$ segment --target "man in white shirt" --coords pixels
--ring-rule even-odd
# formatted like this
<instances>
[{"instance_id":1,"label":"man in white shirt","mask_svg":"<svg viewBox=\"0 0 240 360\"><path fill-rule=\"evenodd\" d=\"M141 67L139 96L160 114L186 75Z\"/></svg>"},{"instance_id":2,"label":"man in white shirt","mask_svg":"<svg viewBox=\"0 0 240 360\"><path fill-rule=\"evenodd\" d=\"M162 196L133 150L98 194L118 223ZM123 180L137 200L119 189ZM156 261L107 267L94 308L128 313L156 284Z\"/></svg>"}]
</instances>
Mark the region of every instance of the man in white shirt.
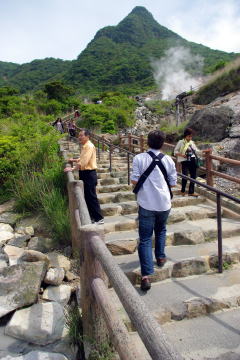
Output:
<instances>
[{"instance_id":1,"label":"man in white shirt","mask_svg":"<svg viewBox=\"0 0 240 360\"><path fill-rule=\"evenodd\" d=\"M160 131L156 130L148 133L148 144L151 155L147 152L136 155L133 160L133 168L131 176L131 180L132 184L136 185L141 176L151 164L154 158L158 162L160 158L164 169L163 173L159 166L155 166L153 170L144 181L137 194L137 200L139 207L139 241L138 250L142 276L141 285L141 289L145 291L149 290L151 286L150 281L148 276L154 273L153 257L152 252L152 236L154 230L155 236L155 255L158 267L163 267L166 261L165 249L166 231L166 224L171 207L171 202L170 187L176 186L177 180L177 175L175 165L171 157L167 155L163 155L160 151L165 139L165 135ZM159 158L154 157L159 156Z\"/></svg>"}]
</instances>

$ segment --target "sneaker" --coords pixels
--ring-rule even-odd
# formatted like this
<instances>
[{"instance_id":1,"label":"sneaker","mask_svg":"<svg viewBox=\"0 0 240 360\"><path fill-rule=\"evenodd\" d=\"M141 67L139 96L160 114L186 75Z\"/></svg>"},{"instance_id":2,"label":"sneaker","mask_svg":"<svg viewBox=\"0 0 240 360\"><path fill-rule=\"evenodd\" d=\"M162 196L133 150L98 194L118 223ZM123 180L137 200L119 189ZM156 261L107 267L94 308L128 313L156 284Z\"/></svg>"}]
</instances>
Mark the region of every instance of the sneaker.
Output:
<instances>
[{"instance_id":1,"label":"sneaker","mask_svg":"<svg viewBox=\"0 0 240 360\"><path fill-rule=\"evenodd\" d=\"M158 267L163 267L167 261L167 259L165 258L159 258L156 260L157 262Z\"/></svg>"},{"instance_id":2,"label":"sneaker","mask_svg":"<svg viewBox=\"0 0 240 360\"><path fill-rule=\"evenodd\" d=\"M187 194L185 192L181 192L181 195L184 196Z\"/></svg>"},{"instance_id":3,"label":"sneaker","mask_svg":"<svg viewBox=\"0 0 240 360\"><path fill-rule=\"evenodd\" d=\"M141 279L141 286L140 286L142 291L147 291L151 288L151 284L149 278L143 278L145 279Z\"/></svg>"},{"instance_id":4,"label":"sneaker","mask_svg":"<svg viewBox=\"0 0 240 360\"><path fill-rule=\"evenodd\" d=\"M95 224L100 225L104 224L104 219L100 219L100 220L95 222Z\"/></svg>"}]
</instances>

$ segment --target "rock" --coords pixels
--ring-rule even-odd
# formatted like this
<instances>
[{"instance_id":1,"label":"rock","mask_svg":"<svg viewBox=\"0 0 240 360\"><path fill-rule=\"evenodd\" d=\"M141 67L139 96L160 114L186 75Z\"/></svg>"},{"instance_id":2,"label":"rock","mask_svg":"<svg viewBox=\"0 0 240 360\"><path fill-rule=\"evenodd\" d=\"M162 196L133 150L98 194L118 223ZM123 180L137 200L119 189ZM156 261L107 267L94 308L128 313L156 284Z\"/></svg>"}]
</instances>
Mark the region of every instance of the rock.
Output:
<instances>
[{"instance_id":1,"label":"rock","mask_svg":"<svg viewBox=\"0 0 240 360\"><path fill-rule=\"evenodd\" d=\"M33 236L34 234L34 228L31 226L24 227L22 226L17 226L15 230L18 234L27 235Z\"/></svg>"},{"instance_id":2,"label":"rock","mask_svg":"<svg viewBox=\"0 0 240 360\"><path fill-rule=\"evenodd\" d=\"M46 277L45 275L44 281L46 284L55 285L60 285L64 279L65 273L63 268L50 268L47 272Z\"/></svg>"},{"instance_id":3,"label":"rock","mask_svg":"<svg viewBox=\"0 0 240 360\"><path fill-rule=\"evenodd\" d=\"M70 282L71 281L76 280L74 279L79 279L79 276L74 274L73 272L67 271L66 270L65 279Z\"/></svg>"},{"instance_id":4,"label":"rock","mask_svg":"<svg viewBox=\"0 0 240 360\"><path fill-rule=\"evenodd\" d=\"M48 229L46 222L46 221L42 216L38 215L39 216L33 216L24 218L19 221L17 225L20 226L25 227L29 227L29 226L33 227L34 231L37 235L45 236L48 237L49 235L47 228Z\"/></svg>"},{"instance_id":5,"label":"rock","mask_svg":"<svg viewBox=\"0 0 240 360\"><path fill-rule=\"evenodd\" d=\"M50 252L52 253L48 253L48 257L50 262L49 265L49 267L62 268L66 271L70 270L71 266L71 264L69 260L63 255L56 252Z\"/></svg>"},{"instance_id":6,"label":"rock","mask_svg":"<svg viewBox=\"0 0 240 360\"><path fill-rule=\"evenodd\" d=\"M71 257L72 253L72 247L70 246L68 246L64 248L64 252L63 250L65 256L69 258Z\"/></svg>"},{"instance_id":7,"label":"rock","mask_svg":"<svg viewBox=\"0 0 240 360\"><path fill-rule=\"evenodd\" d=\"M39 237L32 237L28 244L28 249L39 251L45 253L55 248L55 244L56 245L53 239L49 238Z\"/></svg>"},{"instance_id":8,"label":"rock","mask_svg":"<svg viewBox=\"0 0 240 360\"><path fill-rule=\"evenodd\" d=\"M228 136L228 130L232 122L234 114L233 110L227 106L221 106L217 108L212 108L208 107L201 110L197 110L193 115L188 124L188 128L189 127L196 131L197 136L203 140L205 139L213 141L220 141Z\"/></svg>"},{"instance_id":9,"label":"rock","mask_svg":"<svg viewBox=\"0 0 240 360\"><path fill-rule=\"evenodd\" d=\"M199 274L207 272L209 268L207 261L204 259L198 258L200 259L195 258L191 258L186 260L180 261L174 264L173 267L172 273L172 277L185 277L187 276Z\"/></svg>"},{"instance_id":10,"label":"rock","mask_svg":"<svg viewBox=\"0 0 240 360\"><path fill-rule=\"evenodd\" d=\"M9 262L9 266L18 264L19 260L19 258L23 255L24 251L24 249L17 247L9 245L6 245L4 248L4 253L8 256Z\"/></svg>"},{"instance_id":11,"label":"rock","mask_svg":"<svg viewBox=\"0 0 240 360\"><path fill-rule=\"evenodd\" d=\"M5 333L10 336L30 342L36 344L41 345L45 345L53 342L61 338L63 333L65 321L63 310L62 306L55 302L48 302L46 303L38 303L26 308L16 311L9 322L6 327Z\"/></svg>"},{"instance_id":12,"label":"rock","mask_svg":"<svg viewBox=\"0 0 240 360\"><path fill-rule=\"evenodd\" d=\"M8 212L12 210L14 206L14 200L9 200L11 201L8 201L0 205L0 214L5 213L3 212Z\"/></svg>"},{"instance_id":13,"label":"rock","mask_svg":"<svg viewBox=\"0 0 240 360\"><path fill-rule=\"evenodd\" d=\"M6 243L7 241L12 239L13 237L14 239L14 234L12 232L6 231L1 231L0 234L0 246Z\"/></svg>"},{"instance_id":14,"label":"rock","mask_svg":"<svg viewBox=\"0 0 240 360\"><path fill-rule=\"evenodd\" d=\"M16 357L15 356L13 357L9 355L6 355L8 356L2 358L2 360L68 360L63 354L57 353L52 353L40 351L36 350L37 351L32 351L25 355L21 355Z\"/></svg>"},{"instance_id":15,"label":"rock","mask_svg":"<svg viewBox=\"0 0 240 360\"><path fill-rule=\"evenodd\" d=\"M46 263L47 265L49 264L49 260L47 255L42 253L38 251L32 250L25 250L21 256L20 257L18 261L21 262L33 262L42 261Z\"/></svg>"},{"instance_id":16,"label":"rock","mask_svg":"<svg viewBox=\"0 0 240 360\"><path fill-rule=\"evenodd\" d=\"M0 232L4 231L13 233L14 231L12 227L8 224L2 223L0 223Z\"/></svg>"},{"instance_id":17,"label":"rock","mask_svg":"<svg viewBox=\"0 0 240 360\"><path fill-rule=\"evenodd\" d=\"M50 286L46 288L43 294L42 298L45 300L50 300L55 301L63 305L63 306L67 304L70 298L71 294L71 286L62 284L63 285L57 286Z\"/></svg>"},{"instance_id":18,"label":"rock","mask_svg":"<svg viewBox=\"0 0 240 360\"><path fill-rule=\"evenodd\" d=\"M46 272L47 265L41 261L37 263L31 264L27 263L15 265L4 268L0 270L0 317L1 317L16 309L33 303L36 301L42 280Z\"/></svg>"},{"instance_id":19,"label":"rock","mask_svg":"<svg viewBox=\"0 0 240 360\"><path fill-rule=\"evenodd\" d=\"M0 269L4 268L4 267L8 266L7 259L5 255L4 254L0 254Z\"/></svg>"},{"instance_id":20,"label":"rock","mask_svg":"<svg viewBox=\"0 0 240 360\"><path fill-rule=\"evenodd\" d=\"M125 240L127 241L120 240L122 241L115 240L117 241L113 241L106 243L106 244L112 255L116 255L131 254L135 252L137 247L137 240Z\"/></svg>"},{"instance_id":21,"label":"rock","mask_svg":"<svg viewBox=\"0 0 240 360\"><path fill-rule=\"evenodd\" d=\"M198 231L194 230L193 231L189 230L176 232L174 234L174 244L172 245L191 245L195 244L204 243L205 241L204 233L199 229Z\"/></svg>"},{"instance_id":22,"label":"rock","mask_svg":"<svg viewBox=\"0 0 240 360\"><path fill-rule=\"evenodd\" d=\"M27 241L32 237L29 235L24 235L18 234L16 233L14 238L9 241L8 240L8 245L10 245L22 248L27 246Z\"/></svg>"},{"instance_id":23,"label":"rock","mask_svg":"<svg viewBox=\"0 0 240 360\"><path fill-rule=\"evenodd\" d=\"M12 225L15 225L20 215L12 212L4 212L4 213L0 215L0 223L4 223Z\"/></svg>"}]
</instances>

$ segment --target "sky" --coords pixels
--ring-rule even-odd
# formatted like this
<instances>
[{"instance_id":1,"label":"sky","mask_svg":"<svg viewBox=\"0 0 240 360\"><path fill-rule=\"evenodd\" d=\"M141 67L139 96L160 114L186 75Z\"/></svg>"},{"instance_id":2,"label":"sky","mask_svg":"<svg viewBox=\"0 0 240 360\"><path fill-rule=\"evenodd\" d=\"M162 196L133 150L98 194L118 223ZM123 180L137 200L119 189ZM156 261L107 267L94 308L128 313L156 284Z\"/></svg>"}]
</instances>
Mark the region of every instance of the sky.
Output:
<instances>
[{"instance_id":1,"label":"sky","mask_svg":"<svg viewBox=\"0 0 240 360\"><path fill-rule=\"evenodd\" d=\"M128 15L135 6L144 6L160 24L177 33L185 39L208 46L212 48L229 52L240 52L240 0L148 0L144 1L139 0L22 0L0 0L0 61L12 62L21 64L37 59L51 57L69 60L75 59L93 38L96 32L103 27L111 25L117 25L122 19Z\"/></svg>"}]
</instances>

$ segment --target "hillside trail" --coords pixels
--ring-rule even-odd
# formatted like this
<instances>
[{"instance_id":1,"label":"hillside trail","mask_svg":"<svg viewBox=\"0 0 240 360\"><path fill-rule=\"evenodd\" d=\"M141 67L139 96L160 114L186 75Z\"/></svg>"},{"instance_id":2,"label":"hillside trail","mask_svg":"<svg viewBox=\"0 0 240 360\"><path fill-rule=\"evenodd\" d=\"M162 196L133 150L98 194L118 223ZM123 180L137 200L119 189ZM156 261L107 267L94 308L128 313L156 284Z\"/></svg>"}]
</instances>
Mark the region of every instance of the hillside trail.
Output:
<instances>
[{"instance_id":1,"label":"hillside trail","mask_svg":"<svg viewBox=\"0 0 240 360\"><path fill-rule=\"evenodd\" d=\"M155 274L151 276L152 288L146 293L142 291L139 286L141 278L137 250L138 235L137 226L137 205L132 188L127 181L127 161L124 153L117 152L112 155L112 172L109 171L109 152L100 152L100 158L98 162L98 184L97 188L98 196L104 218L105 243L119 265L149 308L149 310L164 328L170 339L186 359L196 359L215 358L230 351L236 352L238 360L240 356L239 338L240 332L240 322L235 320L240 316L239 306L240 302L240 216L231 212L223 210L222 220L223 244L223 259L224 271L222 275L217 272L217 233L216 204L202 195L197 198L180 196L180 187L173 188L172 208L167 225L167 241L166 252L168 261L162 269L155 266ZM146 350L135 332L129 319L113 289L109 289L117 307L126 325L145 352ZM76 143L65 141L65 148L70 156L79 157L79 149Z\"/></svg>"}]
</instances>

